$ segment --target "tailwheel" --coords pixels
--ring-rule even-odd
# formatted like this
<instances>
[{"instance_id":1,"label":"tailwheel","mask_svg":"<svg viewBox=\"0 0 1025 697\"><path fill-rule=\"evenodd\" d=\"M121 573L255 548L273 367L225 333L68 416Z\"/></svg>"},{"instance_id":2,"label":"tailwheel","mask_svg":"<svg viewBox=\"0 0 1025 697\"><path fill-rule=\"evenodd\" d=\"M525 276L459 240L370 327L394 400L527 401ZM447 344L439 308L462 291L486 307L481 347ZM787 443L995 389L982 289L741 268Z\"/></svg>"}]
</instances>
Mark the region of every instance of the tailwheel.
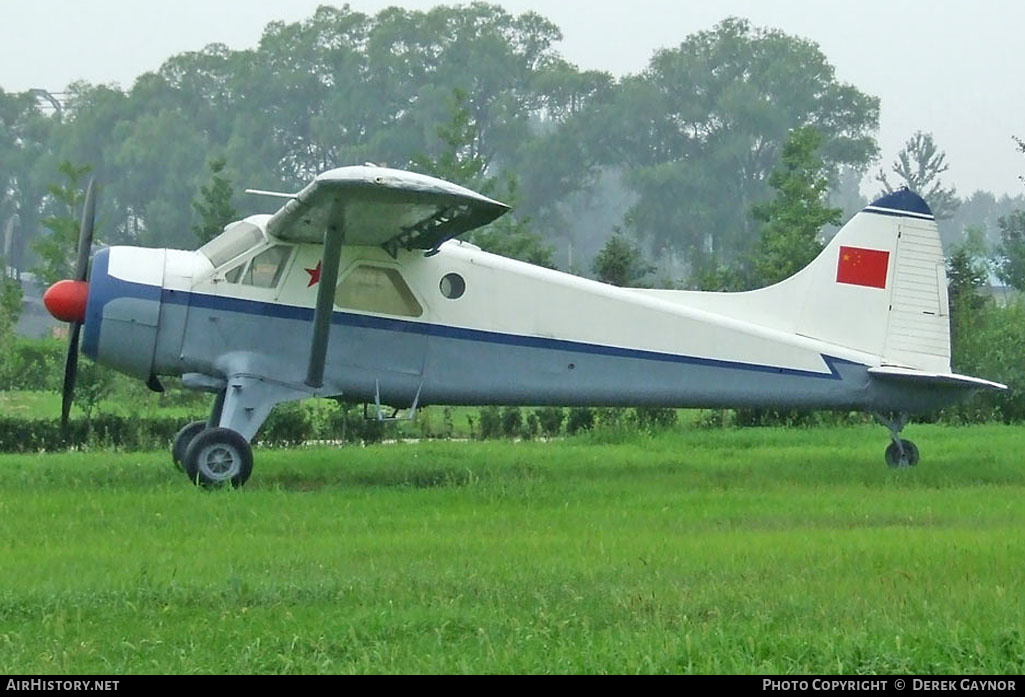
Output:
<instances>
[{"instance_id":1,"label":"tailwheel","mask_svg":"<svg viewBox=\"0 0 1025 697\"><path fill-rule=\"evenodd\" d=\"M183 464L186 451L188 447L196 436L207 427L207 421L194 421L183 427L176 435L173 441L171 452L174 465L179 471L184 471L184 466Z\"/></svg>"},{"instance_id":2,"label":"tailwheel","mask_svg":"<svg viewBox=\"0 0 1025 697\"><path fill-rule=\"evenodd\" d=\"M900 439L890 443L885 452L885 459L889 467L894 468L903 468L916 466L919 460L919 451L916 445L912 441L904 439Z\"/></svg>"},{"instance_id":3,"label":"tailwheel","mask_svg":"<svg viewBox=\"0 0 1025 697\"><path fill-rule=\"evenodd\" d=\"M183 461L186 474L195 484L207 487L212 487L228 484L234 487L240 487L247 481L252 472L253 460L251 447L244 437L232 430L224 428L214 428L203 430L194 437L186 449Z\"/></svg>"},{"instance_id":4,"label":"tailwheel","mask_svg":"<svg viewBox=\"0 0 1025 697\"><path fill-rule=\"evenodd\" d=\"M917 447L912 441L900 438L900 434L907 422L909 416L904 413L879 414L875 414L877 420L888 428L890 432L891 442L885 452L885 460L890 468L905 468L917 465L919 458L919 451Z\"/></svg>"}]
</instances>

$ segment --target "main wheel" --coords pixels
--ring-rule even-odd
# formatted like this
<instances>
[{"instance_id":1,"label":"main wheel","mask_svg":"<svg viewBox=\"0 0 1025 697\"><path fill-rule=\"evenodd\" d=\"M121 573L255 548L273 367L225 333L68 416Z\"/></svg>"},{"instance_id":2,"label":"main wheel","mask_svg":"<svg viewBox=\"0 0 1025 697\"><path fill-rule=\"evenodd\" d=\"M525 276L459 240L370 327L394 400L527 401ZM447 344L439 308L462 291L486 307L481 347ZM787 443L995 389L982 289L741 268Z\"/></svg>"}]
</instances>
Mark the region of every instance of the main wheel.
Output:
<instances>
[{"instance_id":1,"label":"main wheel","mask_svg":"<svg viewBox=\"0 0 1025 697\"><path fill-rule=\"evenodd\" d=\"M248 442L237 432L223 427L204 430L195 436L186 450L183 462L186 474L196 484L208 487L226 484L236 487L242 486L248 479L252 472L253 460L252 451Z\"/></svg>"},{"instance_id":2,"label":"main wheel","mask_svg":"<svg viewBox=\"0 0 1025 697\"><path fill-rule=\"evenodd\" d=\"M891 442L885 452L885 459L889 467L896 468L912 467L918 464L919 458L919 452L917 447L911 440L901 439L901 444L904 451L903 457L901 456L900 449L896 443Z\"/></svg>"},{"instance_id":3,"label":"main wheel","mask_svg":"<svg viewBox=\"0 0 1025 697\"><path fill-rule=\"evenodd\" d=\"M197 435L207 427L207 421L195 421L188 424L178 431L174 439L171 451L174 465L179 471L184 471L183 464L186 450L196 435Z\"/></svg>"}]
</instances>

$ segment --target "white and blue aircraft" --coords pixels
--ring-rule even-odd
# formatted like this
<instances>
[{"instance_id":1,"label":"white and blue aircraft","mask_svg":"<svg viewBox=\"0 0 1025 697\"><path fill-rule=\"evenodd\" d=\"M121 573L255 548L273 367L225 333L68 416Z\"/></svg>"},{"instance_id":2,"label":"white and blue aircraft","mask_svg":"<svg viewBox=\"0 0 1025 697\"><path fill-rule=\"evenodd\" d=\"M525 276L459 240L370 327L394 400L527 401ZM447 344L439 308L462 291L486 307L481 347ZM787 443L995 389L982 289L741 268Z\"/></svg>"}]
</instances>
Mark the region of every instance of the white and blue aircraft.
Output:
<instances>
[{"instance_id":1,"label":"white and blue aircraft","mask_svg":"<svg viewBox=\"0 0 1025 697\"><path fill-rule=\"evenodd\" d=\"M84 327L82 351L95 360L161 389L158 376L180 376L186 386L216 394L209 420L186 425L175 439L172 458L198 485L244 484L254 461L249 443L276 403L316 396L378 404L414 409L425 404L497 404L700 407L805 407L875 412L892 433L885 460L893 467L917 464L918 448L899 436L908 415L949 405L974 390L1005 386L951 372L946 267L934 217L922 198L905 189L880 198L849 221L811 264L784 282L751 292L725 293L621 288L491 254L455 238L504 214L506 205L451 183L406 171L357 165L324 172L272 215L255 215L228 225L222 234L195 251L117 246L97 251L88 270L95 200L91 184L83 219L76 279L53 284L44 299L53 316L72 323L62 417L67 420L75 378L80 330Z\"/></svg>"}]
</instances>

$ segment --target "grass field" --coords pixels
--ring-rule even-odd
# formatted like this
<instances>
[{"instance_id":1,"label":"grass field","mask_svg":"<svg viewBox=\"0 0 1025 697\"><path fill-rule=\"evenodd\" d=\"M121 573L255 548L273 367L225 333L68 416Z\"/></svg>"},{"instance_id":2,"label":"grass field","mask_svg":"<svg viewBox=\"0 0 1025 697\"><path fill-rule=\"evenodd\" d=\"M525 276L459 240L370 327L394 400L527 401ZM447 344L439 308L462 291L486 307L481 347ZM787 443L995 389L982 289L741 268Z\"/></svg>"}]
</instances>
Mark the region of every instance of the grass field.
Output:
<instances>
[{"instance_id":1,"label":"grass field","mask_svg":"<svg viewBox=\"0 0 1025 697\"><path fill-rule=\"evenodd\" d=\"M966 429L914 425L905 432L922 448L922 463L914 470L890 471L883 463L886 429L871 427L800 430L684 430L612 444L586 437L551 443L441 442L284 451L258 450L255 475L243 491L200 491L189 485L162 453L81 453L0 457L0 673L518 672L629 673L1021 673L1025 668L1025 475L1022 428L991 426Z\"/></svg>"}]
</instances>

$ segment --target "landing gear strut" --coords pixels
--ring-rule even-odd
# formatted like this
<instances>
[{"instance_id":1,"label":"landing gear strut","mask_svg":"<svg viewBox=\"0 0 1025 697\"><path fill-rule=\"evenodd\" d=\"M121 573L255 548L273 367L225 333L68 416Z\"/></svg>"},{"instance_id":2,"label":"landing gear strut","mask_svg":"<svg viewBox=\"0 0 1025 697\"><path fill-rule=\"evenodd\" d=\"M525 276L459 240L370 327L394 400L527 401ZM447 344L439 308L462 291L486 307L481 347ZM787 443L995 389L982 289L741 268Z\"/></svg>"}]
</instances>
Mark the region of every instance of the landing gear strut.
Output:
<instances>
[{"instance_id":1,"label":"landing gear strut","mask_svg":"<svg viewBox=\"0 0 1025 697\"><path fill-rule=\"evenodd\" d=\"M876 419L890 430L891 442L885 452L885 459L888 466L892 468L905 468L917 465L919 458L919 451L917 447L912 441L900 438L900 433L906 424L908 415L901 413L886 416L876 413Z\"/></svg>"}]
</instances>

